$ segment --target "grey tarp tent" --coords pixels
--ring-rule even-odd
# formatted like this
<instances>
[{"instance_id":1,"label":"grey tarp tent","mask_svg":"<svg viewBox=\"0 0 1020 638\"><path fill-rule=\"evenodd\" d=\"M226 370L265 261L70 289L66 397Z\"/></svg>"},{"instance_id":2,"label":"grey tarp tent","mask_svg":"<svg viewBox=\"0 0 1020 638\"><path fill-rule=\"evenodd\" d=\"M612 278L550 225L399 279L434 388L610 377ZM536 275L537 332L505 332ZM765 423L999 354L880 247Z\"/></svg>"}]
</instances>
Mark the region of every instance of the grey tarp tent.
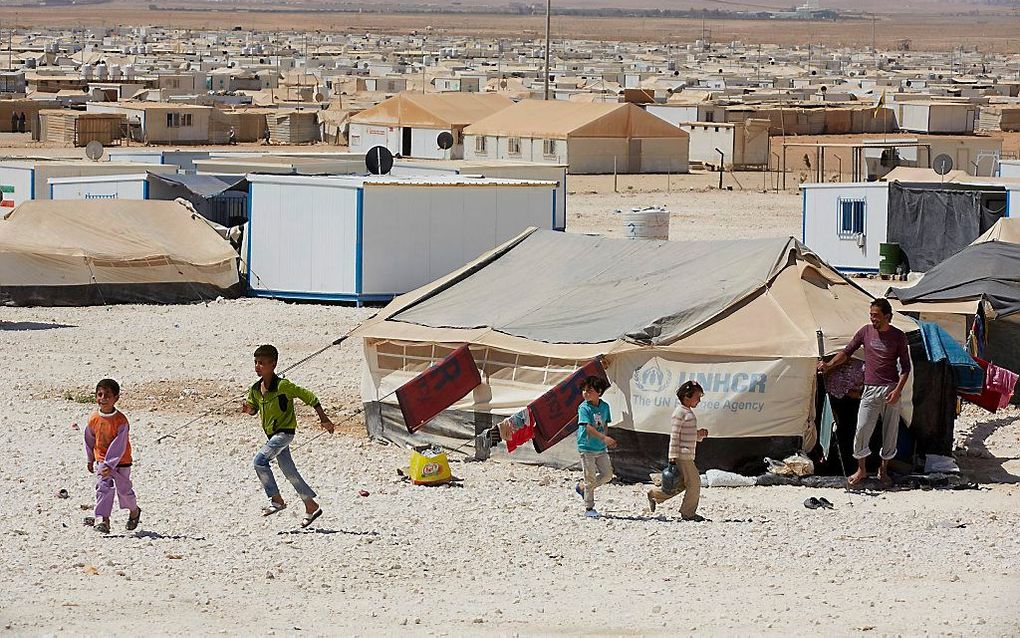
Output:
<instances>
[{"instance_id":1,"label":"grey tarp tent","mask_svg":"<svg viewBox=\"0 0 1020 638\"><path fill-rule=\"evenodd\" d=\"M972 244L928 271L914 287L889 289L888 295L899 300L898 308L903 312L915 313L922 318L935 319L941 315L953 315L965 324L963 339L974 315L980 314L984 316L987 336L986 358L996 364L1014 371L1020 371L1020 244L1006 242L993 239ZM1014 402L1020 402L1020 396L1014 396Z\"/></svg>"},{"instance_id":2,"label":"grey tarp tent","mask_svg":"<svg viewBox=\"0 0 1020 638\"><path fill-rule=\"evenodd\" d=\"M831 354L843 347L866 320L871 297L793 238L694 242L629 241L532 229L452 274L396 299L354 334L363 338L365 361L362 392L369 434L406 443L431 438L459 448L469 436L527 405L593 356L604 355L613 386L607 394L621 446L613 455L619 473L637 479L663 459L676 387L685 379L698 379L707 390L698 418L714 433L700 460L719 468L761 464L761 456L794 451L814 435L815 368L820 352ZM414 436L406 434L391 392L460 345L468 343L483 375L481 385ZM538 457L527 449L514 453L514 459L569 466L578 459L569 439ZM902 329L915 329L910 320L896 319Z\"/></svg>"},{"instance_id":3,"label":"grey tarp tent","mask_svg":"<svg viewBox=\"0 0 1020 638\"><path fill-rule=\"evenodd\" d=\"M248 184L245 178L236 176L222 177L209 175L171 174L159 174L150 172L147 176L149 199L164 200L184 199L189 202L199 214L213 222L226 226L240 225L247 220L248 199Z\"/></svg>"}]
</instances>

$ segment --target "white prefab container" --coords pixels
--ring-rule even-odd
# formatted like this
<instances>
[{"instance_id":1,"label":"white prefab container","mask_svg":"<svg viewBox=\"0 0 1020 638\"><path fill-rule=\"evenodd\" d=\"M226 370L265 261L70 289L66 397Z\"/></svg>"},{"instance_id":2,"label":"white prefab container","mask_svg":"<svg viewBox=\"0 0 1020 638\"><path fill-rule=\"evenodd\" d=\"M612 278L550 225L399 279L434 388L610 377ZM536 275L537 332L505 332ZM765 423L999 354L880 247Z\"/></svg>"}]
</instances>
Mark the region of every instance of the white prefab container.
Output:
<instances>
[{"instance_id":1,"label":"white prefab container","mask_svg":"<svg viewBox=\"0 0 1020 638\"><path fill-rule=\"evenodd\" d=\"M1000 160L998 163L997 173L999 177L1008 178L1013 178L1020 177L1020 160Z\"/></svg>"},{"instance_id":2,"label":"white prefab container","mask_svg":"<svg viewBox=\"0 0 1020 638\"><path fill-rule=\"evenodd\" d=\"M901 130L906 131L925 133L962 134L973 134L978 116L978 106L964 103L948 103L924 101L906 101L896 105L899 111L898 119Z\"/></svg>"},{"instance_id":3,"label":"white prefab container","mask_svg":"<svg viewBox=\"0 0 1020 638\"><path fill-rule=\"evenodd\" d=\"M124 149L113 149L108 152L109 161L114 162L126 162L163 165L172 165L179 168L182 172L190 173L195 171L194 161L210 158L210 151L181 150Z\"/></svg>"},{"instance_id":4,"label":"white prefab container","mask_svg":"<svg viewBox=\"0 0 1020 638\"><path fill-rule=\"evenodd\" d=\"M0 192L4 192L3 207L12 207L25 201L50 198L49 179L60 177L76 177L106 175L133 175L139 173L139 165L130 163L96 162L85 160L80 161L20 160L0 162ZM168 174L175 174L178 169L174 166L154 166L146 167L153 172Z\"/></svg>"},{"instance_id":5,"label":"white prefab container","mask_svg":"<svg viewBox=\"0 0 1020 638\"><path fill-rule=\"evenodd\" d=\"M244 256L249 269L248 286L251 296L357 302L386 301L445 275L531 227L553 228L556 182L484 179L457 177L401 178L390 176L309 176L250 174L248 247Z\"/></svg>"},{"instance_id":6,"label":"white prefab container","mask_svg":"<svg viewBox=\"0 0 1020 638\"><path fill-rule=\"evenodd\" d=\"M554 230L565 230L567 218L567 183L568 173L566 164L504 161L476 161L460 160L438 161L397 159L390 174L395 177L423 177L441 175L459 175L501 179L512 179L550 181L557 182L556 193L556 218L554 224Z\"/></svg>"},{"instance_id":7,"label":"white prefab container","mask_svg":"<svg viewBox=\"0 0 1020 638\"><path fill-rule=\"evenodd\" d=\"M866 182L862 183L821 183L801 185L802 201L802 241L828 263L841 270L866 272L877 271L880 259L879 244L886 241L888 218L888 182ZM842 228L842 207L847 207L851 214L858 216L847 233Z\"/></svg>"},{"instance_id":8,"label":"white prefab container","mask_svg":"<svg viewBox=\"0 0 1020 638\"><path fill-rule=\"evenodd\" d=\"M50 199L58 200L77 199L117 199L140 200L148 199L148 182L146 173L131 175L121 175L53 178L49 180Z\"/></svg>"}]
</instances>

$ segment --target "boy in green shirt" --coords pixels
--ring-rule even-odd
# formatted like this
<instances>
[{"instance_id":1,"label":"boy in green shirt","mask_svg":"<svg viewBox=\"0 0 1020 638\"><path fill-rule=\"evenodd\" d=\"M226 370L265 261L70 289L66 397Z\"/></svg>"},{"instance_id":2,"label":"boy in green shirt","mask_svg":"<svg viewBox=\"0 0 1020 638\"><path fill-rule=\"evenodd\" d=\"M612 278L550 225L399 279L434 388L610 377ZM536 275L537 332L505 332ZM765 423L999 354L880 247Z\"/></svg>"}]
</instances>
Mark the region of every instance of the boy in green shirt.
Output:
<instances>
[{"instance_id":1,"label":"boy in green shirt","mask_svg":"<svg viewBox=\"0 0 1020 638\"><path fill-rule=\"evenodd\" d=\"M302 521L302 527L307 527L323 513L315 499L316 493L306 484L294 464L289 447L294 438L297 424L294 408L294 397L314 408L319 417L321 425L332 434L334 426L313 393L277 376L275 370L278 360L278 351L273 345L262 345L254 351L255 372L261 379L251 386L241 409L242 413L250 415L260 414L261 423L268 440L254 458L254 468L271 503L263 509L263 516L273 515L286 507L269 463L275 458L281 470L304 502L306 514Z\"/></svg>"}]
</instances>

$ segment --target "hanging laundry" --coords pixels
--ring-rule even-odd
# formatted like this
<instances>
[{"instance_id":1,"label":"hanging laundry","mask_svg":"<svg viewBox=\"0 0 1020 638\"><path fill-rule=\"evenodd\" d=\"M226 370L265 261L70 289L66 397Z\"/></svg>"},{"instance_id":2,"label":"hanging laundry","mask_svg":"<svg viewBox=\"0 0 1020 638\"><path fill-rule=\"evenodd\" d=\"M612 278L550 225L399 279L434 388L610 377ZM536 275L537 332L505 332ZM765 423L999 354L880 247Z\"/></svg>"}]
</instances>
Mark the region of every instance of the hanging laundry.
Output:
<instances>
[{"instance_id":1,"label":"hanging laundry","mask_svg":"<svg viewBox=\"0 0 1020 638\"><path fill-rule=\"evenodd\" d=\"M983 366L978 365L968 352L939 325L932 322L918 321L928 359L932 362L938 362L947 361L953 371L958 392L970 394L980 394L985 385L985 372Z\"/></svg>"},{"instance_id":2,"label":"hanging laundry","mask_svg":"<svg viewBox=\"0 0 1020 638\"><path fill-rule=\"evenodd\" d=\"M864 387L864 362L857 359L851 359L844 364L833 369L826 374L824 379L825 387L828 394L836 398L844 398L855 390L859 393Z\"/></svg>"},{"instance_id":3,"label":"hanging laundry","mask_svg":"<svg viewBox=\"0 0 1020 638\"><path fill-rule=\"evenodd\" d=\"M534 420L530 409L526 407L502 421L497 425L501 440L506 443L508 453L512 453L519 446L531 440L534 435Z\"/></svg>"},{"instance_id":4,"label":"hanging laundry","mask_svg":"<svg viewBox=\"0 0 1020 638\"><path fill-rule=\"evenodd\" d=\"M993 413L999 409L1002 402L1002 394L999 392L985 385L979 393L968 393L958 392L960 397ZM983 370L987 370L990 363L980 358L976 358L977 363L981 366Z\"/></svg>"},{"instance_id":5,"label":"hanging laundry","mask_svg":"<svg viewBox=\"0 0 1020 638\"><path fill-rule=\"evenodd\" d=\"M413 434L428 421L458 401L481 383L480 373L467 345L463 345L455 350L449 355L399 388L396 394L408 432Z\"/></svg>"},{"instance_id":6,"label":"hanging laundry","mask_svg":"<svg viewBox=\"0 0 1020 638\"><path fill-rule=\"evenodd\" d=\"M1001 397L998 408L1003 408L1008 405L1012 397L1019 378L1017 374L1007 369L998 366L990 362L986 371L986 387L991 390L999 393Z\"/></svg>"},{"instance_id":7,"label":"hanging laundry","mask_svg":"<svg viewBox=\"0 0 1020 638\"><path fill-rule=\"evenodd\" d=\"M824 460L828 460L832 440L833 430L835 423L835 419L829 396L826 394L819 424L819 442Z\"/></svg>"}]
</instances>

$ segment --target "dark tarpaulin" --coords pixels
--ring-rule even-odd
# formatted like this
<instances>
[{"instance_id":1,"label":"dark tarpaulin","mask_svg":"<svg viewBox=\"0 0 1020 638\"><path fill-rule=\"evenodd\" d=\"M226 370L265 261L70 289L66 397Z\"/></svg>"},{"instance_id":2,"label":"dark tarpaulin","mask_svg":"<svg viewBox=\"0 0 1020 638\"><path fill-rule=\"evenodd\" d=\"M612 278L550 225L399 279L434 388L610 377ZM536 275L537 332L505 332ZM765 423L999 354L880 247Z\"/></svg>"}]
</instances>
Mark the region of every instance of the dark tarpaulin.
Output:
<instances>
[{"instance_id":1,"label":"dark tarpaulin","mask_svg":"<svg viewBox=\"0 0 1020 638\"><path fill-rule=\"evenodd\" d=\"M899 243L909 269L915 272L925 272L967 246L1005 214L1005 210L991 210L982 204L990 193L1001 194L1001 189L980 189L955 185L905 185L893 181L889 186L887 241Z\"/></svg>"},{"instance_id":2,"label":"dark tarpaulin","mask_svg":"<svg viewBox=\"0 0 1020 638\"><path fill-rule=\"evenodd\" d=\"M224 178L208 175L191 175L181 174L169 175L150 173L148 175L153 182L160 183L169 187L182 189L195 196L204 199L208 199L219 195L226 191L244 186L246 182L245 177L236 177Z\"/></svg>"},{"instance_id":3,"label":"dark tarpaulin","mask_svg":"<svg viewBox=\"0 0 1020 638\"><path fill-rule=\"evenodd\" d=\"M170 200L181 198L189 202L199 214L211 221L228 227L240 224L247 220L247 180L243 177L221 177L205 175L166 175L149 173L149 199Z\"/></svg>"},{"instance_id":4,"label":"dark tarpaulin","mask_svg":"<svg viewBox=\"0 0 1020 638\"><path fill-rule=\"evenodd\" d=\"M910 432L917 446L916 453L924 455L933 454L952 456L954 427L957 395L953 372L947 362L932 363L928 361L926 351L920 331L913 331L907 334L913 370L912 398L913 412L911 420Z\"/></svg>"},{"instance_id":5,"label":"dark tarpaulin","mask_svg":"<svg viewBox=\"0 0 1020 638\"><path fill-rule=\"evenodd\" d=\"M998 318L1002 318L1020 312L1020 245L1003 242L986 242L968 246L931 269L911 288L891 288L888 293L904 303L906 312L912 310L909 304L917 302L961 301L982 299L990 303Z\"/></svg>"}]
</instances>

